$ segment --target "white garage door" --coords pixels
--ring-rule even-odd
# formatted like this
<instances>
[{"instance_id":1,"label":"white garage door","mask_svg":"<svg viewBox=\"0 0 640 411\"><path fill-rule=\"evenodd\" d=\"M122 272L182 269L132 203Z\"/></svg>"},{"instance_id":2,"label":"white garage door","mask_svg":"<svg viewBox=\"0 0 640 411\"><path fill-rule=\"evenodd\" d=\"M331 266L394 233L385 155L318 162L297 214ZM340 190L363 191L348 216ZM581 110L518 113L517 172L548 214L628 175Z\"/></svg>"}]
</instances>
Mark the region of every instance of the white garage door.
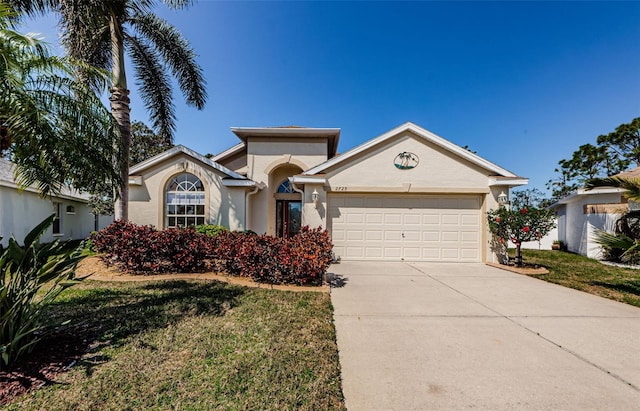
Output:
<instances>
[{"instance_id":1,"label":"white garage door","mask_svg":"<svg viewBox=\"0 0 640 411\"><path fill-rule=\"evenodd\" d=\"M475 195L419 196L347 195L330 195L328 215L335 254L345 260L436 261L477 262L481 261L481 229L482 225L481 196Z\"/></svg>"}]
</instances>

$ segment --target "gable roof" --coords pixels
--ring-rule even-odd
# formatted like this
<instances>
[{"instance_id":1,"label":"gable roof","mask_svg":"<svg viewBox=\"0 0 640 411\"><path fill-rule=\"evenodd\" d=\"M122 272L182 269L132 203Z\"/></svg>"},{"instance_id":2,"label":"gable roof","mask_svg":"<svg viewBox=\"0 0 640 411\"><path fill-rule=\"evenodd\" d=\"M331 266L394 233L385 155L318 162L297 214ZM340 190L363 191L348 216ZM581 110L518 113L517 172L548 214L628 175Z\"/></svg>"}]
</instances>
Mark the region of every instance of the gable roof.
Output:
<instances>
[{"instance_id":1,"label":"gable roof","mask_svg":"<svg viewBox=\"0 0 640 411\"><path fill-rule=\"evenodd\" d=\"M242 152L246 149L246 145L243 141L234 146L229 148L226 150L210 158L213 162L218 162L232 156Z\"/></svg>"},{"instance_id":2,"label":"gable roof","mask_svg":"<svg viewBox=\"0 0 640 411\"><path fill-rule=\"evenodd\" d=\"M637 167L630 170L625 171L615 175L612 177L628 178L632 178L630 179L636 178L640 178L640 167Z\"/></svg>"},{"instance_id":3,"label":"gable roof","mask_svg":"<svg viewBox=\"0 0 640 411\"><path fill-rule=\"evenodd\" d=\"M601 194L623 193L627 191L626 189L613 187L602 186L600 187L595 187L591 189L587 189L583 187L576 190L564 197L559 199L548 207L549 209L553 209L565 204L568 204L582 196L591 196ZM640 166L617 174L610 177L628 178L631 179L636 179L640 178Z\"/></svg>"},{"instance_id":4,"label":"gable roof","mask_svg":"<svg viewBox=\"0 0 640 411\"><path fill-rule=\"evenodd\" d=\"M401 133L409 131L421 138L446 150L470 162L494 173L499 176L514 179L522 179L509 171L435 134L411 122L407 122L399 126L344 153L333 158L310 169L303 173L305 175L312 175L322 173L329 168L344 162L354 157L370 148L383 143L395 137Z\"/></svg>"},{"instance_id":5,"label":"gable roof","mask_svg":"<svg viewBox=\"0 0 640 411\"><path fill-rule=\"evenodd\" d=\"M14 177L15 171L15 163L0 157L0 186L18 189L20 188ZM60 193L51 195L51 197L60 198L84 202L88 202L90 195L86 193L83 193L68 186L63 186ZM22 189L25 191L40 194L40 191L33 185Z\"/></svg>"},{"instance_id":6,"label":"gable roof","mask_svg":"<svg viewBox=\"0 0 640 411\"><path fill-rule=\"evenodd\" d=\"M137 164L130 168L129 176L131 176L160 163L178 154L183 153L217 170L231 178L241 180L249 180L248 178L231 170L208 158L182 145L177 145L170 149Z\"/></svg>"}]
</instances>

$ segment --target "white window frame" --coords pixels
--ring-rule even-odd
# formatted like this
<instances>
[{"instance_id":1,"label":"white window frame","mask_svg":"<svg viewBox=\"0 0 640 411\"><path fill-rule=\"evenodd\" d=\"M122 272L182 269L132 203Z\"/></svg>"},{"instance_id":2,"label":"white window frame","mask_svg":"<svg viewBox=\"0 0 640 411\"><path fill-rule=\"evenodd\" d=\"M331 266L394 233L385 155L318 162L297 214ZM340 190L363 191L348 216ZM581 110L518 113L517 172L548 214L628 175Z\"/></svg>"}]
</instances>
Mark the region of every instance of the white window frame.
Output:
<instances>
[{"instance_id":1,"label":"white window frame","mask_svg":"<svg viewBox=\"0 0 640 411\"><path fill-rule=\"evenodd\" d=\"M207 220L206 199L204 184L198 177L190 173L181 173L170 179L166 186L164 199L165 203L164 211L165 215L165 227L170 228L196 226L205 224ZM174 190L169 189L172 185L176 186ZM190 181L189 176L196 181Z\"/></svg>"},{"instance_id":2,"label":"white window frame","mask_svg":"<svg viewBox=\"0 0 640 411\"><path fill-rule=\"evenodd\" d=\"M55 215L54 221L52 225L52 236L59 237L64 235L62 226L63 222L62 217L63 203L59 202L53 202L53 206Z\"/></svg>"}]
</instances>

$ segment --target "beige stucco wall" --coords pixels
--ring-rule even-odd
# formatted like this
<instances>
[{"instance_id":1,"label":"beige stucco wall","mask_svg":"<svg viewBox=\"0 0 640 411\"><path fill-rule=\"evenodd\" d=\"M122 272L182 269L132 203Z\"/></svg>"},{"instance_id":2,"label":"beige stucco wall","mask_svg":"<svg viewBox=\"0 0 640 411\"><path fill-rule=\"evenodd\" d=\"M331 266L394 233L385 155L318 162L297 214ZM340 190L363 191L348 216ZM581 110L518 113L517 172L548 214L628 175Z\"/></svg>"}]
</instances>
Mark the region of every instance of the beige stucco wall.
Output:
<instances>
[{"instance_id":1,"label":"beige stucco wall","mask_svg":"<svg viewBox=\"0 0 640 411\"><path fill-rule=\"evenodd\" d=\"M266 187L255 195L251 195L249 201L250 215L248 228L259 233L275 234L275 191L280 183L287 178L326 161L327 157L327 138L266 138L250 137L247 143L247 177L259 183L263 183ZM303 216L307 210L308 206L304 205Z\"/></svg>"},{"instance_id":2,"label":"beige stucco wall","mask_svg":"<svg viewBox=\"0 0 640 411\"><path fill-rule=\"evenodd\" d=\"M483 234L482 243L484 248L482 252L484 261L492 261L496 259L488 243L489 235L486 227L485 216L487 211L498 207L497 196L503 191L508 194L509 186L489 186L491 179L491 172L463 159L456 155L409 132L404 132L382 144L366 151L354 158L327 170L326 175L328 182L326 186L307 184L305 188L305 212L303 223L313 227L327 227L327 192L397 194L401 193L430 194L478 194L482 196ZM400 152L411 152L419 157L419 166L409 170L401 170L395 167L394 160ZM315 188L321 194L317 208L311 202L311 194Z\"/></svg>"},{"instance_id":3,"label":"beige stucco wall","mask_svg":"<svg viewBox=\"0 0 640 411\"><path fill-rule=\"evenodd\" d=\"M227 168L242 174L246 173L247 169L246 170L247 164L247 157L246 152L242 151L242 152L236 154L218 162L218 163Z\"/></svg>"},{"instance_id":4,"label":"beige stucco wall","mask_svg":"<svg viewBox=\"0 0 640 411\"><path fill-rule=\"evenodd\" d=\"M464 160L452 153L413 135L409 132L405 132L394 138L361 154L358 161L347 161L343 164L327 171L327 176L332 190L357 191L361 187L393 188L402 189L410 185L409 191L414 190L444 188L448 189L481 188L486 189L488 183L486 170ZM419 159L419 164L415 168L408 170L400 170L394 166L394 160L400 152L410 152L416 154Z\"/></svg>"},{"instance_id":5,"label":"beige stucco wall","mask_svg":"<svg viewBox=\"0 0 640 411\"><path fill-rule=\"evenodd\" d=\"M1 242L4 247L8 244L8 240L12 234L20 244L23 240L26 234L47 217L54 213L54 203L62 203L61 226L61 234L53 236L51 227L41 239L42 243L56 240L85 239L94 229L95 219L86 203L62 198L42 198L36 193L28 191L20 191L11 187L0 186L0 234L3 238ZM74 213L67 213L66 208L70 205L74 207Z\"/></svg>"},{"instance_id":6,"label":"beige stucco wall","mask_svg":"<svg viewBox=\"0 0 640 411\"><path fill-rule=\"evenodd\" d=\"M142 185L130 185L129 204L129 219L137 224L152 225L158 228L165 228L164 206L166 186L172 177L185 172L195 175L203 182L205 189L205 206L208 223L222 225L234 230L243 230L245 226L245 188L239 187L225 187L222 183L223 174L207 165L183 153L179 154L142 172Z\"/></svg>"}]
</instances>

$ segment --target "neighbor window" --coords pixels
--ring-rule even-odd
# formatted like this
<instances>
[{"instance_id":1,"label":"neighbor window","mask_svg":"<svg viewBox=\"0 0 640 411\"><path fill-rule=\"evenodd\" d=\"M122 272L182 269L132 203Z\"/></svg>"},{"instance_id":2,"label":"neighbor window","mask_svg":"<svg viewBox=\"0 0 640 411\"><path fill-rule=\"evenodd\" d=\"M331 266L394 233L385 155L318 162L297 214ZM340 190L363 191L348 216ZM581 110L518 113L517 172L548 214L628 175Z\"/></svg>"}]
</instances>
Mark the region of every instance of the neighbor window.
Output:
<instances>
[{"instance_id":1,"label":"neighbor window","mask_svg":"<svg viewBox=\"0 0 640 411\"><path fill-rule=\"evenodd\" d=\"M61 219L62 211L62 207L63 207L62 203L53 203L53 205L55 216L52 226L52 231L53 235L62 235Z\"/></svg>"},{"instance_id":2,"label":"neighbor window","mask_svg":"<svg viewBox=\"0 0 640 411\"><path fill-rule=\"evenodd\" d=\"M201 225L205 223L205 196L204 187L201 181L195 176L189 173L185 173L177 176L170 180L167 186L166 195L166 221L168 227L185 227Z\"/></svg>"}]
</instances>

